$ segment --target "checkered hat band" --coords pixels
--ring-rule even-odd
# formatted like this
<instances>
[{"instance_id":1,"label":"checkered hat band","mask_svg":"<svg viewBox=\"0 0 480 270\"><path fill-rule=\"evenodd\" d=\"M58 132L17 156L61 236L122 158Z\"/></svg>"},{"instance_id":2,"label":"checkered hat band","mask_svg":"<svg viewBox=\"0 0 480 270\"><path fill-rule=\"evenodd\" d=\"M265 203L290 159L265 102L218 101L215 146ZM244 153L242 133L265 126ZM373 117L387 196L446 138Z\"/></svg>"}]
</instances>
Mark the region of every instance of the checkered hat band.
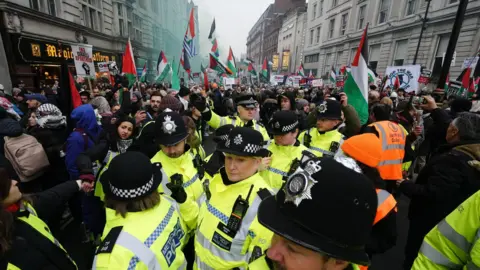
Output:
<instances>
[{"instance_id":1,"label":"checkered hat band","mask_svg":"<svg viewBox=\"0 0 480 270\"><path fill-rule=\"evenodd\" d=\"M135 198L140 197L144 195L151 190L152 187L154 182L154 178L152 177L147 183L140 187L133 189L123 189L113 186L110 182L110 189L113 194L118 197L127 199L130 198Z\"/></svg>"},{"instance_id":2,"label":"checkered hat band","mask_svg":"<svg viewBox=\"0 0 480 270\"><path fill-rule=\"evenodd\" d=\"M285 126L282 127L282 132L289 132L295 129L298 125L299 124L297 120L295 123Z\"/></svg>"},{"instance_id":3,"label":"checkered hat band","mask_svg":"<svg viewBox=\"0 0 480 270\"><path fill-rule=\"evenodd\" d=\"M250 144L250 143L246 145L243 151L247 153L255 153L253 154L258 153L256 152L262 148L260 145Z\"/></svg>"},{"instance_id":4,"label":"checkered hat band","mask_svg":"<svg viewBox=\"0 0 480 270\"><path fill-rule=\"evenodd\" d=\"M227 141L228 139L228 134L220 136L219 135L219 139L222 141Z\"/></svg>"}]
</instances>

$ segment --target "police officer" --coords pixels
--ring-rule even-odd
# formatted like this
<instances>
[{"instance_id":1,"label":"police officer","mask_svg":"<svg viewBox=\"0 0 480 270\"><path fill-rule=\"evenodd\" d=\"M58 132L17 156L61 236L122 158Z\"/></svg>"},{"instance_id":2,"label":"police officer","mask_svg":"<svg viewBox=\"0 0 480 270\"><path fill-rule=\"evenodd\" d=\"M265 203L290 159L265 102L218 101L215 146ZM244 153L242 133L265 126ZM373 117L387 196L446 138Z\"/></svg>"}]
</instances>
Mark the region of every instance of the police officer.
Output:
<instances>
[{"instance_id":1,"label":"police officer","mask_svg":"<svg viewBox=\"0 0 480 270\"><path fill-rule=\"evenodd\" d=\"M205 192L199 200L200 209L197 221L198 226L195 235L195 269L223 269L246 268L249 260L255 254L261 255L270 244L271 232L259 224L256 217L258 206L262 200L272 195L267 184L257 172L261 162L261 158L266 156L267 150L262 147L263 137L258 131L244 127L236 127L231 131L225 144L218 149L225 154L225 166L211 180L204 180L204 186Z\"/></svg>"},{"instance_id":2,"label":"police officer","mask_svg":"<svg viewBox=\"0 0 480 270\"><path fill-rule=\"evenodd\" d=\"M172 190L166 184L171 183L177 188L183 187L186 191L188 203L193 204L199 199L203 191L201 180L205 177L201 159L199 155L193 153L186 141L188 133L185 123L179 113L169 111L161 113L157 118L155 122L156 143L160 145L161 150L151 159L151 163L161 163L163 169L168 177L168 181L163 181L159 187L159 192L164 193L169 196L172 195ZM192 211L182 211L182 217L189 225L189 221L194 219L196 214L193 210L199 208L192 208Z\"/></svg>"},{"instance_id":3,"label":"police officer","mask_svg":"<svg viewBox=\"0 0 480 270\"><path fill-rule=\"evenodd\" d=\"M301 133L299 137L299 141L312 151L316 156L321 157L325 155L330 156L334 156L343 142L344 137L338 130L343 121L341 105L337 100L330 100L323 101L317 108L317 127L309 129Z\"/></svg>"},{"instance_id":4,"label":"police officer","mask_svg":"<svg viewBox=\"0 0 480 270\"><path fill-rule=\"evenodd\" d=\"M218 149L223 147L223 145L227 140L229 134L234 127L234 126L229 124L220 127L215 131L215 135L213 140L216 144L216 148L214 152L205 159L203 166L205 168L205 172L208 177L211 178L220 170L220 168L224 167L225 156L224 156L223 152L219 151Z\"/></svg>"},{"instance_id":5,"label":"police officer","mask_svg":"<svg viewBox=\"0 0 480 270\"><path fill-rule=\"evenodd\" d=\"M299 142L297 138L299 131L299 123L297 115L294 111L279 111L274 114L268 125L269 132L274 135L274 140L269 141L266 148L271 152L271 156L263 159L263 164L266 169L259 174L264 178L274 191L278 191L282 186L287 177L291 167L295 163L295 159L300 159L303 151L310 151L306 147Z\"/></svg>"},{"instance_id":6,"label":"police officer","mask_svg":"<svg viewBox=\"0 0 480 270\"><path fill-rule=\"evenodd\" d=\"M236 98L235 102L237 107L238 116L221 117L207 107L204 100L198 100L194 105L198 110L202 112L202 117L212 128L216 129L221 126L228 124L231 124L235 126L243 126L250 127L261 133L264 139L264 141L268 141L270 139L268 134L264 126L260 123L253 119L258 109L258 103L253 94L243 94Z\"/></svg>"},{"instance_id":7,"label":"police officer","mask_svg":"<svg viewBox=\"0 0 480 270\"><path fill-rule=\"evenodd\" d=\"M358 265L369 265L369 258L364 250L369 238L377 204L377 196L370 180L363 176L353 160L348 158L340 158L338 161L328 157L318 158L305 155L295 173L290 176L281 191L274 197L269 197L260 204L258 216L259 222L274 232L271 247L267 250L266 255L259 258L249 265L249 269L322 269L326 270L349 269L358 269Z\"/></svg>"},{"instance_id":8,"label":"police officer","mask_svg":"<svg viewBox=\"0 0 480 270\"><path fill-rule=\"evenodd\" d=\"M151 164L148 157L138 152L127 152L117 156L113 159L109 168L104 175L106 182L104 189L106 210L106 223L102 239L103 241L97 250L92 269L183 269L187 266L185 257L182 251L186 244L187 227L180 216L180 212L178 204L170 198L159 194L157 189L161 182L167 179L159 163Z\"/></svg>"}]
</instances>

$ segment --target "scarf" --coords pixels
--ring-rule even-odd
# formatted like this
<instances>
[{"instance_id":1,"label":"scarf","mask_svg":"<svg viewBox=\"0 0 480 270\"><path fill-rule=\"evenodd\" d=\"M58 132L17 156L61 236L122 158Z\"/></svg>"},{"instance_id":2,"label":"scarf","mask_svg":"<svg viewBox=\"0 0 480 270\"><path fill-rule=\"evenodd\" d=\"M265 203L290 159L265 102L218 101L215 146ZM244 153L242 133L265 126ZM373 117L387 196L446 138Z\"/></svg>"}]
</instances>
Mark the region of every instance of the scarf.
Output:
<instances>
[{"instance_id":1,"label":"scarf","mask_svg":"<svg viewBox=\"0 0 480 270\"><path fill-rule=\"evenodd\" d=\"M61 111L54 105L52 104L42 104L35 112L35 114L37 118L37 123L40 127L45 128L53 129L57 128L66 127L66 117L62 115Z\"/></svg>"},{"instance_id":2,"label":"scarf","mask_svg":"<svg viewBox=\"0 0 480 270\"><path fill-rule=\"evenodd\" d=\"M133 141L133 139L128 139L126 140L118 140L117 143L117 147L119 152L124 154L131 145Z\"/></svg>"}]
</instances>

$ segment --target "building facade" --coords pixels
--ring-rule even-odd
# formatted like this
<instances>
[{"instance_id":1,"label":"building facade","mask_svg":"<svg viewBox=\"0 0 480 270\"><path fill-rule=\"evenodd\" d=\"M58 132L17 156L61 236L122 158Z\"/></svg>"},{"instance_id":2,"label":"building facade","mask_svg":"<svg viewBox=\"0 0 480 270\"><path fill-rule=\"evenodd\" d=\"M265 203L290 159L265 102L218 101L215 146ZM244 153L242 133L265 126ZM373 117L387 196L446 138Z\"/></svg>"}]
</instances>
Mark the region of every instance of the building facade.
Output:
<instances>
[{"instance_id":1,"label":"building facade","mask_svg":"<svg viewBox=\"0 0 480 270\"><path fill-rule=\"evenodd\" d=\"M178 63L190 9L187 0L5 0L0 3L0 10L2 17L2 38L6 59L0 58L1 64L8 67L11 79L14 85L22 79L28 88L35 89L44 84L49 85L60 77L60 63L64 59L73 67L73 60L69 52L71 44L85 43L93 46L95 64L106 61L116 61L120 67L122 56L128 36L131 40L139 75L146 63L149 79L153 79L159 53L162 49L171 59L176 57ZM59 55L59 46L63 47L63 55ZM6 78L0 77L2 81Z\"/></svg>"},{"instance_id":2,"label":"building facade","mask_svg":"<svg viewBox=\"0 0 480 270\"><path fill-rule=\"evenodd\" d=\"M363 31L368 23L369 59L369 67L380 75L384 74L387 66L409 65L413 63L415 53L418 43L424 15L428 0L313 0L308 2L307 31L305 38L304 55L304 66L307 73L311 70L318 76L327 77L332 65L338 71L340 67L351 63L357 48ZM416 63L430 69L443 60L458 7L458 0L436 0L430 2L427 24L423 34ZM450 76L455 78L461 73L463 60L475 55L480 46L480 1L470 1L463 23L461 32L456 47L456 61L451 65Z\"/></svg>"},{"instance_id":3,"label":"building facade","mask_svg":"<svg viewBox=\"0 0 480 270\"><path fill-rule=\"evenodd\" d=\"M277 51L279 65L276 71L279 74L288 74L296 72L303 58L304 39L306 26L306 5L289 11L285 14L282 26L279 32Z\"/></svg>"}]
</instances>

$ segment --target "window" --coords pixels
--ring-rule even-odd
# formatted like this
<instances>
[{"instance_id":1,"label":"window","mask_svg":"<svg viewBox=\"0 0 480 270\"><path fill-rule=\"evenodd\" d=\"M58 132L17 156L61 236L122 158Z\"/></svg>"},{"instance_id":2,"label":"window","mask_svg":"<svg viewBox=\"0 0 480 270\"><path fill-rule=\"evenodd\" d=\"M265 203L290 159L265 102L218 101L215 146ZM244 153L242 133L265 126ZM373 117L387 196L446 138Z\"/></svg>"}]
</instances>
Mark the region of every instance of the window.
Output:
<instances>
[{"instance_id":1,"label":"window","mask_svg":"<svg viewBox=\"0 0 480 270\"><path fill-rule=\"evenodd\" d=\"M343 14L341 18L340 37L341 36L345 35L346 29L347 27L348 13L344 14Z\"/></svg>"},{"instance_id":2,"label":"window","mask_svg":"<svg viewBox=\"0 0 480 270\"><path fill-rule=\"evenodd\" d=\"M434 67L435 67L439 66L440 68L443 64L443 60L445 52L446 53L450 37L449 35L442 35L441 37L440 35L439 42L437 47L437 51L435 56Z\"/></svg>"},{"instance_id":3,"label":"window","mask_svg":"<svg viewBox=\"0 0 480 270\"><path fill-rule=\"evenodd\" d=\"M316 18L317 14L317 4L315 4L313 5L312 16L312 20Z\"/></svg>"},{"instance_id":4,"label":"window","mask_svg":"<svg viewBox=\"0 0 480 270\"><path fill-rule=\"evenodd\" d=\"M357 48L352 48L350 54L349 59L349 63L352 63L357 51Z\"/></svg>"},{"instance_id":5,"label":"window","mask_svg":"<svg viewBox=\"0 0 480 270\"><path fill-rule=\"evenodd\" d=\"M151 7L153 11L158 12L158 0L151 0Z\"/></svg>"},{"instance_id":6,"label":"window","mask_svg":"<svg viewBox=\"0 0 480 270\"><path fill-rule=\"evenodd\" d=\"M48 14L53 15L51 16L56 16L56 11L55 0L47 0L48 4Z\"/></svg>"},{"instance_id":7,"label":"window","mask_svg":"<svg viewBox=\"0 0 480 270\"><path fill-rule=\"evenodd\" d=\"M322 0L320 1L319 12L319 16L322 16L323 14L323 12L324 0Z\"/></svg>"},{"instance_id":8,"label":"window","mask_svg":"<svg viewBox=\"0 0 480 270\"><path fill-rule=\"evenodd\" d=\"M314 30L312 30L314 29L310 30L310 43L308 44L312 45L313 43L314 34Z\"/></svg>"},{"instance_id":9,"label":"window","mask_svg":"<svg viewBox=\"0 0 480 270\"><path fill-rule=\"evenodd\" d=\"M146 9L146 5L145 0L139 0L138 2L140 7L144 9Z\"/></svg>"},{"instance_id":10,"label":"window","mask_svg":"<svg viewBox=\"0 0 480 270\"><path fill-rule=\"evenodd\" d=\"M123 16L123 7L121 3L117 3L118 16Z\"/></svg>"},{"instance_id":11,"label":"window","mask_svg":"<svg viewBox=\"0 0 480 270\"><path fill-rule=\"evenodd\" d=\"M389 9L391 4L390 0L381 0L380 7L378 23L380 24L386 22L388 18Z\"/></svg>"},{"instance_id":12,"label":"window","mask_svg":"<svg viewBox=\"0 0 480 270\"><path fill-rule=\"evenodd\" d=\"M128 22L128 34L130 37L134 37L134 33L133 26L131 22Z\"/></svg>"},{"instance_id":13,"label":"window","mask_svg":"<svg viewBox=\"0 0 480 270\"><path fill-rule=\"evenodd\" d=\"M97 23L96 25L97 20L96 15L96 11L94 9L90 8L89 11L89 25L92 29L96 30L96 29Z\"/></svg>"},{"instance_id":14,"label":"window","mask_svg":"<svg viewBox=\"0 0 480 270\"><path fill-rule=\"evenodd\" d=\"M357 29L362 29L364 28L365 20L366 5L359 7L358 20L358 24Z\"/></svg>"},{"instance_id":15,"label":"window","mask_svg":"<svg viewBox=\"0 0 480 270\"><path fill-rule=\"evenodd\" d=\"M333 58L332 60L332 55L333 54L329 53L327 55L326 53L325 64L325 68L328 72L331 68L332 62Z\"/></svg>"},{"instance_id":16,"label":"window","mask_svg":"<svg viewBox=\"0 0 480 270\"><path fill-rule=\"evenodd\" d=\"M343 51L341 51L337 52L337 54L335 68L337 70L339 70L341 67L342 63Z\"/></svg>"},{"instance_id":17,"label":"window","mask_svg":"<svg viewBox=\"0 0 480 270\"><path fill-rule=\"evenodd\" d=\"M31 0L29 1L30 5L30 9L31 8L38 11L40 10L39 0Z\"/></svg>"},{"instance_id":18,"label":"window","mask_svg":"<svg viewBox=\"0 0 480 270\"><path fill-rule=\"evenodd\" d=\"M416 9L417 0L407 0L407 6L406 15L411 15L415 13Z\"/></svg>"},{"instance_id":19,"label":"window","mask_svg":"<svg viewBox=\"0 0 480 270\"><path fill-rule=\"evenodd\" d=\"M449 0L449 4L457 3L459 1L457 0Z\"/></svg>"},{"instance_id":20,"label":"window","mask_svg":"<svg viewBox=\"0 0 480 270\"><path fill-rule=\"evenodd\" d=\"M119 28L120 36L126 36L124 25L124 21L123 19L119 19Z\"/></svg>"},{"instance_id":21,"label":"window","mask_svg":"<svg viewBox=\"0 0 480 270\"><path fill-rule=\"evenodd\" d=\"M338 5L338 0L332 0L332 8Z\"/></svg>"},{"instance_id":22,"label":"window","mask_svg":"<svg viewBox=\"0 0 480 270\"><path fill-rule=\"evenodd\" d=\"M331 19L333 20L330 20L329 25L329 31L328 38L333 38L334 31L335 19Z\"/></svg>"},{"instance_id":23,"label":"window","mask_svg":"<svg viewBox=\"0 0 480 270\"><path fill-rule=\"evenodd\" d=\"M135 40L142 42L142 37L143 39L142 35L142 31L141 31L137 29L135 31Z\"/></svg>"},{"instance_id":24,"label":"window","mask_svg":"<svg viewBox=\"0 0 480 270\"><path fill-rule=\"evenodd\" d=\"M84 4L83 6L82 4L82 18L84 22L85 26L86 26L93 29L97 31L103 31L103 16L101 6L101 4L99 0L83 0Z\"/></svg>"},{"instance_id":25,"label":"window","mask_svg":"<svg viewBox=\"0 0 480 270\"><path fill-rule=\"evenodd\" d=\"M370 46L369 58L369 62L368 64L371 70L376 71L379 59L380 59L380 50L381 46L380 44L378 45L374 45Z\"/></svg>"},{"instance_id":26,"label":"window","mask_svg":"<svg viewBox=\"0 0 480 270\"><path fill-rule=\"evenodd\" d=\"M396 44L395 52L393 65L396 66L400 66L404 65L407 54L408 46L408 40L399 40L401 41L397 41Z\"/></svg>"},{"instance_id":27,"label":"window","mask_svg":"<svg viewBox=\"0 0 480 270\"><path fill-rule=\"evenodd\" d=\"M305 63L314 63L318 62L319 58L319 54L317 53L318 54L314 54L305 56Z\"/></svg>"},{"instance_id":28,"label":"window","mask_svg":"<svg viewBox=\"0 0 480 270\"><path fill-rule=\"evenodd\" d=\"M321 28L319 27L317 27L316 32L316 43L317 45L320 41L320 36Z\"/></svg>"}]
</instances>

